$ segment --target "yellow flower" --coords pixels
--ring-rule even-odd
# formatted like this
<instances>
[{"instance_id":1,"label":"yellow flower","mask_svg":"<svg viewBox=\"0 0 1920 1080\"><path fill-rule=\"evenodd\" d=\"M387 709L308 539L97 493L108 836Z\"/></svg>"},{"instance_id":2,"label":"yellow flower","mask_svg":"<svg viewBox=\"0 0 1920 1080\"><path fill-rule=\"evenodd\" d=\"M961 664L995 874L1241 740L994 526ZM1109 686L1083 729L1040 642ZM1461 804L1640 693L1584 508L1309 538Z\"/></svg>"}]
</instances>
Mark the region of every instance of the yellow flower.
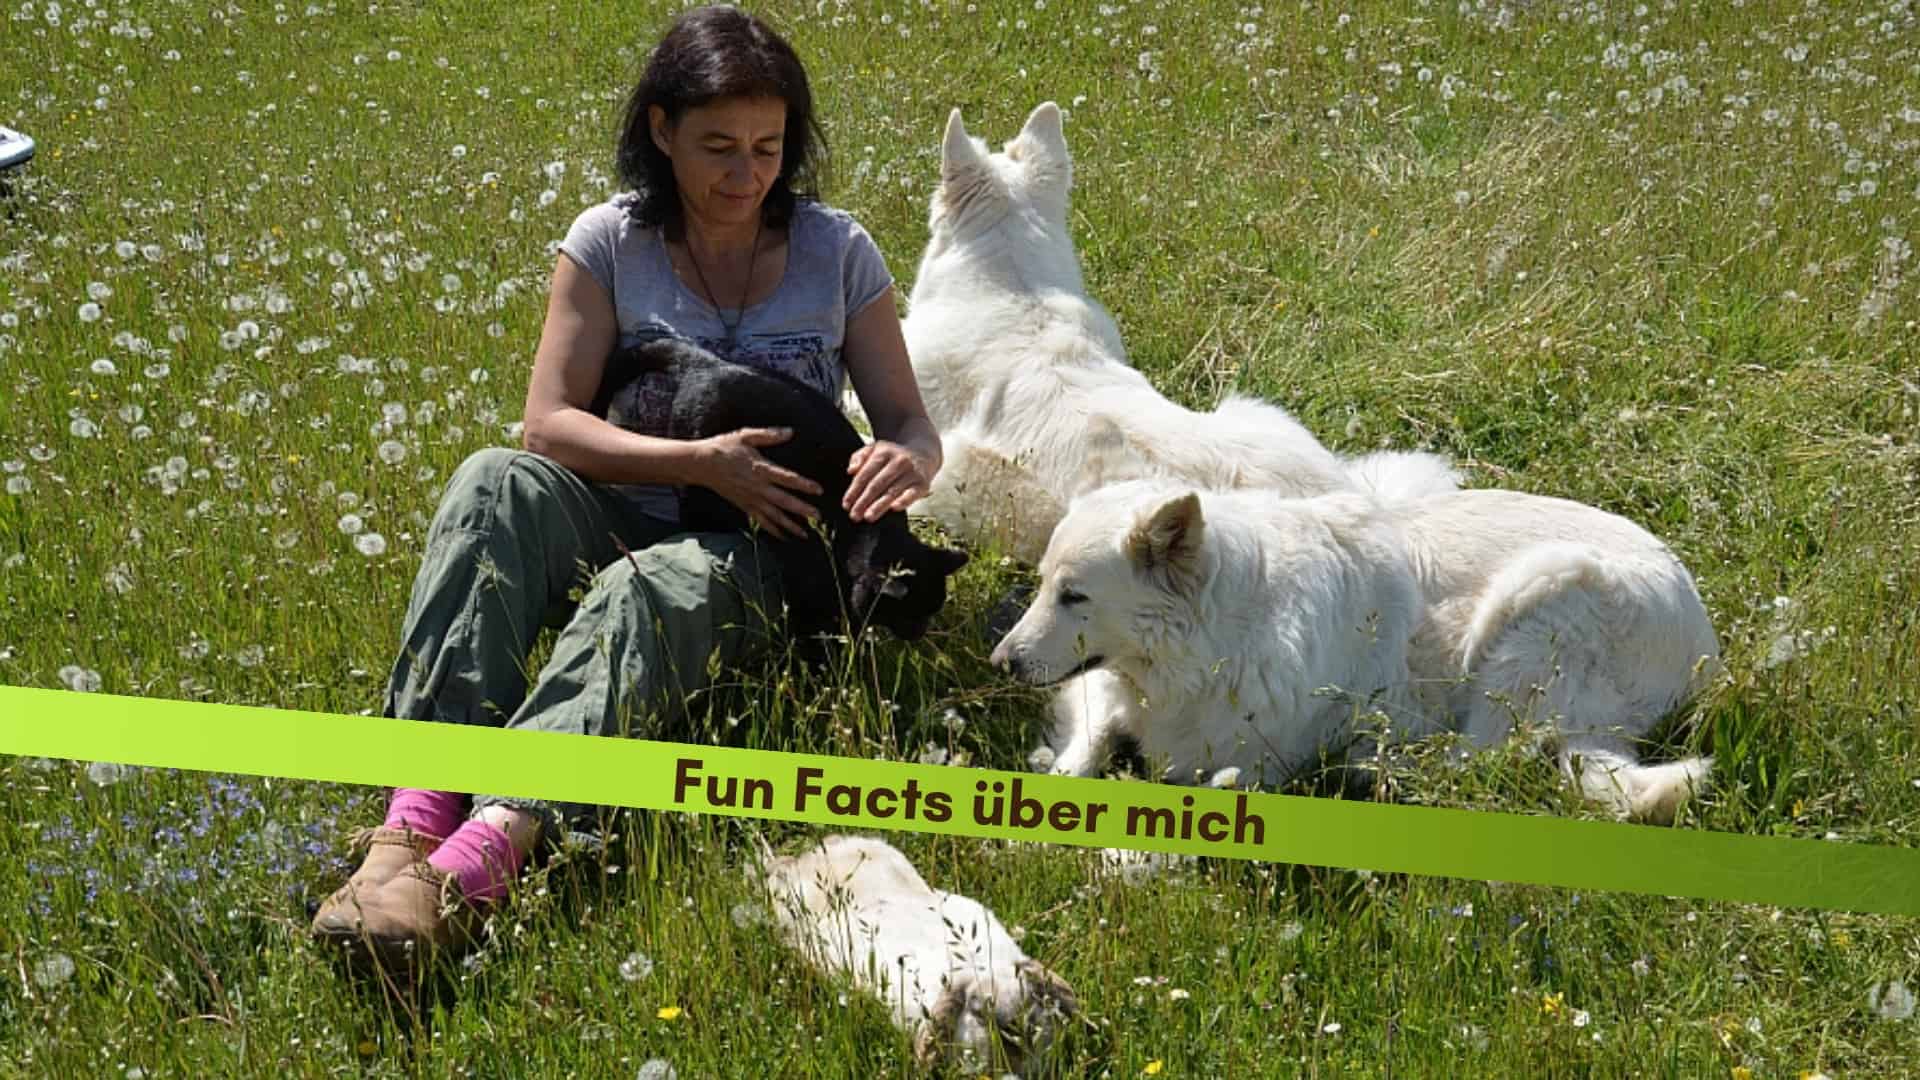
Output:
<instances>
[{"instance_id":1,"label":"yellow flower","mask_svg":"<svg viewBox=\"0 0 1920 1080\"><path fill-rule=\"evenodd\" d=\"M1368 238L1377 238L1379 234L1379 230L1378 226L1370 227L1367 234Z\"/></svg>"},{"instance_id":2,"label":"yellow flower","mask_svg":"<svg viewBox=\"0 0 1920 1080\"><path fill-rule=\"evenodd\" d=\"M1851 943L1851 937L1849 932L1843 929L1834 930L1830 938L1831 942L1836 948L1843 949L1847 948Z\"/></svg>"},{"instance_id":3,"label":"yellow flower","mask_svg":"<svg viewBox=\"0 0 1920 1080\"><path fill-rule=\"evenodd\" d=\"M1753 1072L1750 1068L1743 1066L1734 1066L1731 1070L1731 1074L1732 1080L1753 1080Z\"/></svg>"},{"instance_id":4,"label":"yellow flower","mask_svg":"<svg viewBox=\"0 0 1920 1080\"><path fill-rule=\"evenodd\" d=\"M1151 1076L1159 1075L1162 1071L1164 1067L1164 1062L1158 1058L1147 1063L1144 1069L1145 1074Z\"/></svg>"},{"instance_id":5,"label":"yellow flower","mask_svg":"<svg viewBox=\"0 0 1920 1080\"><path fill-rule=\"evenodd\" d=\"M356 1047L358 1054L363 1057L369 1057L373 1055L377 1048L374 1042L370 1040L362 1040Z\"/></svg>"},{"instance_id":6,"label":"yellow flower","mask_svg":"<svg viewBox=\"0 0 1920 1080\"><path fill-rule=\"evenodd\" d=\"M285 456L285 461L289 464L298 464L302 459L301 455L294 453L290 453Z\"/></svg>"},{"instance_id":7,"label":"yellow flower","mask_svg":"<svg viewBox=\"0 0 1920 1080\"><path fill-rule=\"evenodd\" d=\"M680 1018L683 1014L683 1010L680 1006L668 1005L658 1009L656 1015L658 1019L667 1020L671 1021Z\"/></svg>"},{"instance_id":8,"label":"yellow flower","mask_svg":"<svg viewBox=\"0 0 1920 1080\"><path fill-rule=\"evenodd\" d=\"M1564 1006L1564 993L1559 993L1542 995L1542 1012L1549 1015L1557 1014Z\"/></svg>"}]
</instances>

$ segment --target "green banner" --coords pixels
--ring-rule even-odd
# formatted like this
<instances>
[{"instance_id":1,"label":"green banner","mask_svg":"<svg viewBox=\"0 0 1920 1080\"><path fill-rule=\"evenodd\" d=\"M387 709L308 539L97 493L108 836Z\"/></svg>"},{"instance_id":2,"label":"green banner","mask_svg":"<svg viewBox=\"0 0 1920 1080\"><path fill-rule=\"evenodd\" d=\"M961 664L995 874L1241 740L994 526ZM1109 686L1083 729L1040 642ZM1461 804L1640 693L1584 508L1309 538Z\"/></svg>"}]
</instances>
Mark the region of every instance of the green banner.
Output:
<instances>
[{"instance_id":1,"label":"green banner","mask_svg":"<svg viewBox=\"0 0 1920 1080\"><path fill-rule=\"evenodd\" d=\"M380 786L401 786L809 822L841 829L896 829L1708 899L1906 915L1920 914L1920 850L1386 804L562 734L0 686L0 753Z\"/></svg>"}]
</instances>

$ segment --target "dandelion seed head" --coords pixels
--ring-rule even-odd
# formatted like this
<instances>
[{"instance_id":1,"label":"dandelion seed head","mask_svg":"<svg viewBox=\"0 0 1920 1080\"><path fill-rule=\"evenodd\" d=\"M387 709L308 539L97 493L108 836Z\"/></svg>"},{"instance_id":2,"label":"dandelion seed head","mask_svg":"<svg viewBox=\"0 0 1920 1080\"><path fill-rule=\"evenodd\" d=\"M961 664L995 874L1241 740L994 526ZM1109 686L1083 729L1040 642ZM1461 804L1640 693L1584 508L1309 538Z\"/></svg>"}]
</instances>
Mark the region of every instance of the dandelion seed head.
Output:
<instances>
[{"instance_id":1,"label":"dandelion seed head","mask_svg":"<svg viewBox=\"0 0 1920 1080\"><path fill-rule=\"evenodd\" d=\"M644 954L636 951L628 954L618 966L618 973L623 980L629 982L636 982L646 978L652 973L654 966L652 959Z\"/></svg>"},{"instance_id":2,"label":"dandelion seed head","mask_svg":"<svg viewBox=\"0 0 1920 1080\"><path fill-rule=\"evenodd\" d=\"M34 964L32 975L34 983L42 989L50 990L56 988L71 979L77 971L77 966L70 956L63 953L53 953L41 959Z\"/></svg>"},{"instance_id":3,"label":"dandelion seed head","mask_svg":"<svg viewBox=\"0 0 1920 1080\"><path fill-rule=\"evenodd\" d=\"M104 576L104 581L108 589L117 595L126 595L132 591L135 583L132 570L129 564L122 562L109 569Z\"/></svg>"}]
</instances>

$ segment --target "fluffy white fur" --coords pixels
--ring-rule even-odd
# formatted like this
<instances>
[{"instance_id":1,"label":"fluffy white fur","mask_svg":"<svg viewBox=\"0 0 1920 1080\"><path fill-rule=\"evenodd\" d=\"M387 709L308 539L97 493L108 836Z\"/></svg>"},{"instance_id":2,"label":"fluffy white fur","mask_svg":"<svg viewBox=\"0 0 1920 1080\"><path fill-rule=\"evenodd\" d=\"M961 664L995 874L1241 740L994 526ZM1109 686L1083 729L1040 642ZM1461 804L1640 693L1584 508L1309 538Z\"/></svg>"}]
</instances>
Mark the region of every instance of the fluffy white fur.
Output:
<instances>
[{"instance_id":1,"label":"fluffy white fur","mask_svg":"<svg viewBox=\"0 0 1920 1080\"><path fill-rule=\"evenodd\" d=\"M1039 685L1073 676L1056 698L1056 773L1094 774L1109 736L1130 734L1149 761L1165 761L1167 779L1189 783L1234 766L1248 779L1280 784L1324 758L1379 752L1379 714L1386 718L1386 742L1455 729L1480 748L1507 737L1519 723L1543 729L1562 771L1589 797L1634 820L1669 822L1687 794L1707 781L1709 759L1639 764L1634 741L1701 688L1718 663L1718 640L1689 573L1660 541L1626 519L1576 502L1499 490L1458 491L1400 504L1347 493L1294 500L1259 492L1198 493L1163 480L1106 487L1074 501L1040 563L1042 582L1033 604L993 652L994 662Z\"/></svg>"},{"instance_id":2,"label":"fluffy white fur","mask_svg":"<svg viewBox=\"0 0 1920 1080\"><path fill-rule=\"evenodd\" d=\"M1433 454L1382 452L1351 460L1334 455L1282 407L1233 395L1210 413L1196 413L1164 397L1130 362L1111 314L1087 294L1067 223L1073 169L1057 105L1048 101L1031 112L1018 136L996 154L967 132L956 109L945 131L940 182L931 200L929 234L903 328L919 387L943 442L946 461L930 495L915 508L972 541L993 540L1028 564L1038 560L1069 499L1105 483L1164 475L1206 488L1260 487L1292 496L1358 488L1404 498L1458 487L1449 462Z\"/></svg>"},{"instance_id":3,"label":"fluffy white fur","mask_svg":"<svg viewBox=\"0 0 1920 1080\"><path fill-rule=\"evenodd\" d=\"M972 1070L997 1062L1017 1070L1047 1048L1067 1019L1079 1013L1072 987L1024 953L991 911L972 899L931 888L901 852L878 839L834 834L800 855L781 857L765 852L761 859L777 922L791 945L823 972L846 977L890 1006L897 1024L914 1037L916 1058L927 1066L944 1057Z\"/></svg>"}]
</instances>

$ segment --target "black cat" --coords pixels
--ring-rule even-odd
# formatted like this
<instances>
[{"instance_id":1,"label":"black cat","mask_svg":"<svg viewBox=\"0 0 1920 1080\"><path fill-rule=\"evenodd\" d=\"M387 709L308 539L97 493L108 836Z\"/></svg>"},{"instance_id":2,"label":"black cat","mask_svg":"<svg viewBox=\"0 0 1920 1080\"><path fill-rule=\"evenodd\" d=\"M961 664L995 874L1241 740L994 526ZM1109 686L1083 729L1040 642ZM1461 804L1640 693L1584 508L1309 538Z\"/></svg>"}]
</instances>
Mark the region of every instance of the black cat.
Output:
<instances>
[{"instance_id":1,"label":"black cat","mask_svg":"<svg viewBox=\"0 0 1920 1080\"><path fill-rule=\"evenodd\" d=\"M662 337L613 353L591 409L618 426L660 434L679 439L700 439L748 427L789 428L794 433L787 442L759 449L771 462L819 483L824 493L810 498L823 534L790 541L762 533L779 560L791 629L803 636L878 624L904 641L922 637L947 598L947 578L969 561L964 551L931 547L912 534L905 512L894 511L871 523L852 521L841 501L849 485L848 460L865 442L832 400L793 377L736 364L683 340ZM690 484L679 489L681 524L693 531L744 531L750 527L745 513L710 489ZM665 413L643 428L638 411Z\"/></svg>"}]
</instances>

